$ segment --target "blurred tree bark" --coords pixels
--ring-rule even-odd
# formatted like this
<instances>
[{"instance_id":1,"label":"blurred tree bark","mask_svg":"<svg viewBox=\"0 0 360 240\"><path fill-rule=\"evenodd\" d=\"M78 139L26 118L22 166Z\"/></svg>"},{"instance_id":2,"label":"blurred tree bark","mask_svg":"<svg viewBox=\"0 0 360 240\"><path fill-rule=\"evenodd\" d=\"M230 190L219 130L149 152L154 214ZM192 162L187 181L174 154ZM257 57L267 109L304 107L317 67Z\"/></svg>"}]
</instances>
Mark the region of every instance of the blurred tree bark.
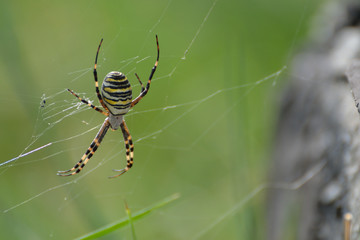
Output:
<instances>
[{"instance_id":1,"label":"blurred tree bark","mask_svg":"<svg viewBox=\"0 0 360 240\"><path fill-rule=\"evenodd\" d=\"M267 235L270 240L288 239L294 236L294 226L298 227L296 239L304 240L315 239L343 239L343 215L349 211L353 216L351 239L359 239L360 235L360 118L351 91L351 86L356 99L356 88L360 89L360 73L355 64L351 69L347 70L354 60L360 57L360 1L338 1L327 2L315 20L309 43L297 55L294 59L290 74L291 78L281 103L273 157L273 167L270 177L270 182L282 182L291 183L310 171L319 163L324 162L322 169L310 180L295 191L283 190L279 188L269 189L268 194ZM349 78L353 83L350 87Z\"/></svg>"}]
</instances>

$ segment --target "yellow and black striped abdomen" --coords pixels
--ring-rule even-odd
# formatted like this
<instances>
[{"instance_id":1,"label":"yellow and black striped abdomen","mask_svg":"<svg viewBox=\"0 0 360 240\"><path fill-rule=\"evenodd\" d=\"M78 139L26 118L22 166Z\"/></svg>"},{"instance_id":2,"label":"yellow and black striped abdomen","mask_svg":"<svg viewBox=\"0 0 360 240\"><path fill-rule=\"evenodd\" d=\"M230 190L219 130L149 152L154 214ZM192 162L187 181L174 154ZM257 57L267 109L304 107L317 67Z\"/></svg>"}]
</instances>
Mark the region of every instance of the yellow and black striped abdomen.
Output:
<instances>
[{"instance_id":1,"label":"yellow and black striped abdomen","mask_svg":"<svg viewBox=\"0 0 360 240\"><path fill-rule=\"evenodd\" d=\"M124 74L120 72L113 71L107 74L104 80L102 85L101 92L102 97L105 104L113 115L121 115L125 114L129 111L132 99L132 91L131 86L128 80Z\"/></svg>"}]
</instances>

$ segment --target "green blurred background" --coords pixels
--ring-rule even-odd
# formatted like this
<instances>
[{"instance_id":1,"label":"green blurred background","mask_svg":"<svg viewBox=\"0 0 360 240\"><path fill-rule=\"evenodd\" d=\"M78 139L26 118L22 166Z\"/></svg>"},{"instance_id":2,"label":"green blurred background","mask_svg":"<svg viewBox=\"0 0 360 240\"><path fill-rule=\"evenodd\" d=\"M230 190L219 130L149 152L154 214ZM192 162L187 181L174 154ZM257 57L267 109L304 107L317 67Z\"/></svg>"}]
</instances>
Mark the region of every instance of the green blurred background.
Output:
<instances>
[{"instance_id":1,"label":"green blurred background","mask_svg":"<svg viewBox=\"0 0 360 240\"><path fill-rule=\"evenodd\" d=\"M307 34L310 21L322 1L283 0L232 1L228 0L170 1L0 1L1 44L0 69L1 133L0 137L3 162L49 143L53 145L0 167L0 230L2 239L71 239L85 234L125 216L124 199L133 213L149 206L174 193L180 193L182 198L134 224L138 239L266 239L265 209L266 197L264 192L257 195L241 208L234 208L258 186L267 181L268 170L271 165L271 149L281 90L289 70L284 70L279 78L256 82L278 71L288 64ZM108 180L113 168L119 169L125 167L125 155L121 132L109 131L99 149L80 174L66 178L56 176L56 171L69 169L77 162L91 142L105 117L84 106L73 107L78 101L63 89L69 88L92 100L97 106L92 70L96 49L101 38L105 40L99 56L99 81L111 70L123 71L133 83L134 96L138 94L140 89L134 76L136 71L145 83L156 58L155 33L160 37L160 62L148 95L125 118L135 143L135 163L131 171L116 179ZM108 235L103 239L132 239L130 228L125 228ZM295 227L286 239L296 238ZM47 98L44 107L40 104L43 94Z\"/></svg>"}]
</instances>

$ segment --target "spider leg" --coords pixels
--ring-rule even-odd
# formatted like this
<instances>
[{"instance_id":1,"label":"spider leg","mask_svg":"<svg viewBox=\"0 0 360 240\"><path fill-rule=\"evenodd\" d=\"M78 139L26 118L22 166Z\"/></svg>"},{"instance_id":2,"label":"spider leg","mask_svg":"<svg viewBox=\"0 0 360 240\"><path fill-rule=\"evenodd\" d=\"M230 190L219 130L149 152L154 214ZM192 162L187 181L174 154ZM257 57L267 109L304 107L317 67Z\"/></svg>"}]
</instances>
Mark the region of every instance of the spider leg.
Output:
<instances>
[{"instance_id":1,"label":"spider leg","mask_svg":"<svg viewBox=\"0 0 360 240\"><path fill-rule=\"evenodd\" d=\"M130 107L132 108L133 107L146 95L150 87L151 81L154 74L158 65L159 57L159 48L158 37L156 34L157 51L157 59L153 68L150 74L149 79L148 81L145 89L142 89L142 91L139 96L135 98L132 102ZM141 83L140 79L138 77L138 79L140 82Z\"/></svg>"},{"instance_id":2,"label":"spider leg","mask_svg":"<svg viewBox=\"0 0 360 240\"><path fill-rule=\"evenodd\" d=\"M103 115L108 116L109 114L105 112L101 109L93 105L87 101L78 96L78 95L71 90L69 89L67 89L70 93L80 100L80 101L89 106L95 110L103 114Z\"/></svg>"},{"instance_id":3,"label":"spider leg","mask_svg":"<svg viewBox=\"0 0 360 240\"><path fill-rule=\"evenodd\" d=\"M109 122L108 118L106 118L103 124L98 133L83 156L81 158L79 162L72 168L68 170L64 171L58 171L57 175L62 176L69 176L74 175L80 172L87 163L89 160L93 155L99 146L103 139L106 133L110 126L110 122Z\"/></svg>"},{"instance_id":4,"label":"spider leg","mask_svg":"<svg viewBox=\"0 0 360 240\"><path fill-rule=\"evenodd\" d=\"M104 102L101 96L99 89L98 83L97 68L97 61L100 48L103 41L103 39L102 38L98 47L96 55L94 68L93 73L95 81L96 93L100 103L104 108L106 110L109 112L109 110L104 103Z\"/></svg>"},{"instance_id":5,"label":"spider leg","mask_svg":"<svg viewBox=\"0 0 360 240\"><path fill-rule=\"evenodd\" d=\"M114 178L119 176L123 174L129 170L132 166L133 165L134 151L134 147L131 136L127 127L124 120L123 120L121 124L120 125L124 138L124 141L126 150L126 154L127 166L123 169L119 170L115 170L114 168L114 171L120 172L119 174L109 177L110 178Z\"/></svg>"},{"instance_id":6,"label":"spider leg","mask_svg":"<svg viewBox=\"0 0 360 240\"><path fill-rule=\"evenodd\" d=\"M141 86L141 91L142 93L145 89L145 86L144 88L143 84L140 79L137 73L135 73L135 75L137 78Z\"/></svg>"}]
</instances>

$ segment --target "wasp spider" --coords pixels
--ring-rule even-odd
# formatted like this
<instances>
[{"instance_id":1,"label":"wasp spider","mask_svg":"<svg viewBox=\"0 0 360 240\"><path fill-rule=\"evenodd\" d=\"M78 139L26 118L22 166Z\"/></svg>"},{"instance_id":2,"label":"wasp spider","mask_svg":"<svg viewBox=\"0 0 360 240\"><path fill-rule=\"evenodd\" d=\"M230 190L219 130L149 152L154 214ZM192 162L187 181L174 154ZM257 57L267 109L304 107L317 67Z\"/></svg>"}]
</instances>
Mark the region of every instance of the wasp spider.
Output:
<instances>
[{"instance_id":1,"label":"wasp spider","mask_svg":"<svg viewBox=\"0 0 360 240\"><path fill-rule=\"evenodd\" d=\"M109 178L113 178L119 176L128 171L133 166L134 148L131 136L124 120L124 115L142 99L147 93L150 87L150 83L158 65L159 57L159 47L158 38L156 34L157 54L157 58L154 66L151 71L146 87L144 87L139 77L135 72L135 74L141 86L141 94L132 101L132 91L130 83L123 73L115 71L113 71L107 74L104 80L100 91L99 92L98 81L96 66L97 68L97 62L99 51L103 40L102 38L97 50L93 72L95 81L96 93L100 103L105 110L105 111L93 105L87 101L81 98L71 90L67 89L68 91L82 102L90 107L106 116L107 116L102 126L91 144L78 163L76 163L74 167L65 171L58 171L58 175L63 176L70 176L79 173L84 167L100 145L105 135L109 128L115 130L120 127L123 134L126 151L126 156L127 164L125 168L120 170L113 170L120 173Z\"/></svg>"}]
</instances>

